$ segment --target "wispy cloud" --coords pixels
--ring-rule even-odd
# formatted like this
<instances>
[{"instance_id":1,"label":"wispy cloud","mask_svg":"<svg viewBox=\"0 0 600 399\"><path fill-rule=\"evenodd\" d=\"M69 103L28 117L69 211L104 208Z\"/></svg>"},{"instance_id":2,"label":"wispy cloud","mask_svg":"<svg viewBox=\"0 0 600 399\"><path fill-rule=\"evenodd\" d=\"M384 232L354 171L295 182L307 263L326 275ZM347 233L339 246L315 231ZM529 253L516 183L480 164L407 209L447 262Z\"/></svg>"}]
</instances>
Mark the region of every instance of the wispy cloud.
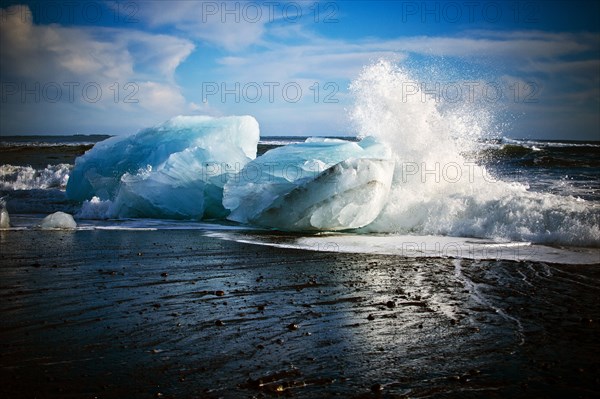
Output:
<instances>
[{"instance_id":1,"label":"wispy cloud","mask_svg":"<svg viewBox=\"0 0 600 399\"><path fill-rule=\"evenodd\" d=\"M14 6L9 9L0 10L0 66L2 70L2 97L3 107L7 111L1 119L3 133L16 132L25 127L34 125L41 131L72 131L76 126L61 124L60 120L70 121L74 118L60 116L75 113L83 116L80 126L96 124L95 129L120 126L122 131L158 122L182 111L186 103L175 80L175 70L185 60L195 47L190 40L162 34L154 34L136 30L104 27L62 26L58 24L35 25L28 6Z\"/></svg>"},{"instance_id":2,"label":"wispy cloud","mask_svg":"<svg viewBox=\"0 0 600 399\"><path fill-rule=\"evenodd\" d=\"M285 2L227 2L180 0L167 2L153 1L136 3L136 24L111 26L83 26L33 23L27 6L3 11L0 27L0 58L3 86L3 108L11 111L10 117L0 116L3 131L29 126L55 126L53 132L71 125L80 114L79 126L127 131L185 113L252 114L258 117L263 133L280 134L292 129L294 134L329 133L350 134L345 115L352 101L347 87L365 65L382 58L413 66L415 79L440 83L468 81L484 86L489 79L501 85L504 96L497 109L525 116L519 120L519 133L545 133L554 126L553 135L570 132L559 119L569 114L591 122L583 136L589 137L596 130L600 100L600 37L597 33L546 31L539 29L451 30L423 36L401 31L366 37L342 34L348 27L334 24L325 29L313 22L315 2L294 2L294 7L301 7L303 18L293 19L294 8ZM55 82L63 88L63 97L57 102L48 101L34 102L31 92L22 102L21 83L29 90L34 82ZM99 83L104 93L98 102L82 101L81 87L90 82ZM67 101L65 82L76 82L79 98L75 101ZM281 91L287 83L294 90L298 84L303 94L292 101ZM216 93L205 102L204 84L228 90L231 94ZM252 94L241 92L245 86L253 90L258 86L264 91L258 102ZM536 101L525 100L534 84ZM273 101L268 100L270 87L275 89ZM329 35L328 28L336 28L337 35Z\"/></svg>"},{"instance_id":3,"label":"wispy cloud","mask_svg":"<svg viewBox=\"0 0 600 399\"><path fill-rule=\"evenodd\" d=\"M269 17L270 8L265 2L227 2L175 0L166 4L160 1L152 1L140 3L138 17L152 29L170 28L181 35L233 51L240 50L260 41L265 32L265 25L274 18Z\"/></svg>"},{"instance_id":4,"label":"wispy cloud","mask_svg":"<svg viewBox=\"0 0 600 399\"><path fill-rule=\"evenodd\" d=\"M236 80L242 84L255 81L300 82L305 93L311 94L310 85L314 83L337 82L339 89L337 105L328 104L326 108L333 114L343 114L351 99L345 95L348 82L356 76L364 65L380 58L392 59L400 62L408 59L434 57L443 69L452 65L452 60L461 60L461 73L438 73L432 76L428 69L415 71L415 79L421 79L425 82L442 84L458 80L471 82L482 87L487 82L500 86L502 97L496 104L501 112L511 111L516 115L531 114L533 119L521 118L513 127L518 134L550 134L547 126L535 120L545 109L558 108L560 113L549 112L543 118L552 120L557 115L571 114L588 121L597 121L597 108L600 101L600 59L598 54L600 36L588 33L552 33L537 31L515 31L497 32L480 30L442 36L410 36L387 39L372 38L357 40L331 39L309 34L304 35L308 40L300 44L287 44L273 39L261 49L250 52L226 55L216 60L219 66L212 76L221 76L226 83ZM302 107L298 104L280 104L282 108L275 118L287 115L290 121L302 123L298 115L316 113L316 104L305 101ZM221 108L233 113L252 105L222 100ZM332 125L332 119L325 118L322 122L328 129L345 129L341 124ZM571 134L562 121L553 134ZM591 124L587 127L588 135L599 125ZM472 66L465 69L465 63Z\"/></svg>"}]
</instances>

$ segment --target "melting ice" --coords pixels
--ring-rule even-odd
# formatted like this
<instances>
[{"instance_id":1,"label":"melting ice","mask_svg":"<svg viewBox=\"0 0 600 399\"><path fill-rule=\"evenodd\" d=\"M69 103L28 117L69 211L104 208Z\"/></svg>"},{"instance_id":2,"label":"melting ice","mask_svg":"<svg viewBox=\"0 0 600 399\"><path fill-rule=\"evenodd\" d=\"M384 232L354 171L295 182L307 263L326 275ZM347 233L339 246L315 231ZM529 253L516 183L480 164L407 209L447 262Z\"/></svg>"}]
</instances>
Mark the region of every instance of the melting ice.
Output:
<instances>
[{"instance_id":1,"label":"melting ice","mask_svg":"<svg viewBox=\"0 0 600 399\"><path fill-rule=\"evenodd\" d=\"M74 219L70 214L59 211L45 217L40 224L40 228L45 229L74 229L78 226Z\"/></svg>"},{"instance_id":2,"label":"melting ice","mask_svg":"<svg viewBox=\"0 0 600 399\"><path fill-rule=\"evenodd\" d=\"M113 138L100 143L77 160L67 185L67 195L72 199L84 201L79 216L89 218L118 217L142 217L191 219L227 217L238 222L283 230L303 231L312 230L343 230L366 226L376 218L385 205L391 184L394 167L391 149L373 138L366 138L358 143L332 139L309 139L305 142L276 148L255 159L259 133L258 124L254 118L247 116L222 118L179 116L156 127L144 130L132 136Z\"/></svg>"},{"instance_id":3,"label":"melting ice","mask_svg":"<svg viewBox=\"0 0 600 399\"><path fill-rule=\"evenodd\" d=\"M8 212L6 208L6 202L4 198L0 198L0 229L6 229L10 227L10 217Z\"/></svg>"},{"instance_id":4,"label":"melting ice","mask_svg":"<svg viewBox=\"0 0 600 399\"><path fill-rule=\"evenodd\" d=\"M224 189L223 205L231 211L230 220L283 230L305 231L310 230L342 230L366 226L374 220L386 203L391 183L394 167L391 149L369 136L358 143L332 139L308 139L305 143L292 144L274 149L246 165L238 175L228 181Z\"/></svg>"},{"instance_id":5,"label":"melting ice","mask_svg":"<svg viewBox=\"0 0 600 399\"><path fill-rule=\"evenodd\" d=\"M115 137L96 144L92 149L77 159L66 188L68 198L86 202L81 212L88 215L95 212L89 209L99 204L98 200L111 201L110 206L102 205L105 212L104 217L144 217L194 219L205 217L222 217L227 214L221 203L222 189L228 176L256 157L259 129L257 121L250 116L214 118L206 116L178 116L162 124L125 137Z\"/></svg>"}]
</instances>

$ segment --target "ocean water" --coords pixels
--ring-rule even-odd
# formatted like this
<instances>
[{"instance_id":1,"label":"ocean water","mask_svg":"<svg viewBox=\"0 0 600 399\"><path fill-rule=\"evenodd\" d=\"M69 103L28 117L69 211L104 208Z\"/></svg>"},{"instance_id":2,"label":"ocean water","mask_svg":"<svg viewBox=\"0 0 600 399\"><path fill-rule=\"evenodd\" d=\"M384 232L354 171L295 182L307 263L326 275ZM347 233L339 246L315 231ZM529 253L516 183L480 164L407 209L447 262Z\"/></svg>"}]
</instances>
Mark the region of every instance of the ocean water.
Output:
<instances>
[{"instance_id":1,"label":"ocean water","mask_svg":"<svg viewBox=\"0 0 600 399\"><path fill-rule=\"evenodd\" d=\"M370 135L391 149L394 171L387 202L375 220L361 228L339 233L301 234L292 235L233 223L223 218L217 220L119 219L106 220L106 201L90 201L82 208L82 202L67 199L65 190L75 159L108 136L62 136L0 137L0 196L4 198L14 228L35 228L38 219L50 213L61 211L75 215L79 228L198 229L221 239L310 250L389 254L407 257L440 257L571 263L600 263L600 142L551 141L507 138L499 130L493 105L476 103L440 104L423 96L401 96L403 84L414 80L409 69L384 61L366 67L349 87L355 101L349 113L352 135L341 139L356 141ZM276 147L305 141L306 137L262 137L258 145L258 156Z\"/></svg>"},{"instance_id":2,"label":"ocean water","mask_svg":"<svg viewBox=\"0 0 600 399\"><path fill-rule=\"evenodd\" d=\"M555 263L599 263L597 227L592 219L583 229L584 238L579 241L571 239L573 226L552 232L553 242L525 240L479 235L453 235L405 231L395 233L364 230L333 234L293 235L235 225L226 221L190 221L154 219L98 220L77 218L79 229L186 229L201 230L216 238L272 246L295 248L316 251L339 251L355 253L367 253L394 254L406 257L450 257L480 259L534 260ZM499 139L480 141L478 150L467 155L472 159L476 159L485 167L490 181L504 181L518 184L519 188L550 202L548 212L560 212L562 203L553 208L557 200L582 206L597 218L600 205L600 142L587 142ZM66 198L65 189L75 158L108 136L9 136L0 138L0 196L5 198L13 229L34 229L43 217L58 210L77 215L81 205ZM259 154L282 145L304 141L307 137L261 137L258 150ZM532 215L540 217L538 208L530 203ZM435 180L435 174L431 173L424 177ZM355 141L354 136L343 139ZM491 233L495 226L487 226ZM519 212L528 212L526 206ZM596 227L596 233L587 231ZM440 218L438 224L446 223Z\"/></svg>"}]
</instances>

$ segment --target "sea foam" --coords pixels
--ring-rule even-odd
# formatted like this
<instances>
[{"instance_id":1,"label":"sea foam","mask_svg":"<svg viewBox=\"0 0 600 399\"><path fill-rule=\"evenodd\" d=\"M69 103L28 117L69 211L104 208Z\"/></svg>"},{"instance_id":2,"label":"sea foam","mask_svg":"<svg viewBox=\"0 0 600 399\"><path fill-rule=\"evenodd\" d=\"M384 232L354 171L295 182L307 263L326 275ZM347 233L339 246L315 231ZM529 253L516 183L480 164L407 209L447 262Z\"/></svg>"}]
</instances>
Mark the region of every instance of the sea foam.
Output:
<instances>
[{"instance_id":1,"label":"sea foam","mask_svg":"<svg viewBox=\"0 0 600 399\"><path fill-rule=\"evenodd\" d=\"M16 190L27 190L42 189L42 190L54 188L59 189L65 189L67 184L72 166L68 164L61 164L55 165L49 165L43 169L36 169L29 166L17 166L6 164L0 166L0 190L5 190L9 191Z\"/></svg>"},{"instance_id":2,"label":"sea foam","mask_svg":"<svg viewBox=\"0 0 600 399\"><path fill-rule=\"evenodd\" d=\"M491 238L558 244L590 246L600 245L600 208L598 204L570 196L560 196L529 191L526 185L499 179L476 161L467 158L464 154L476 152L481 138L492 129L490 111L468 103L444 109L443 103L419 94L409 96L405 91L407 83L416 81L407 70L386 61L381 61L365 68L351 86L355 99L355 105L351 112L351 117L360 135L371 135L393 148L396 165L393 182L388 202L376 220L361 231L368 232Z\"/></svg>"}]
</instances>

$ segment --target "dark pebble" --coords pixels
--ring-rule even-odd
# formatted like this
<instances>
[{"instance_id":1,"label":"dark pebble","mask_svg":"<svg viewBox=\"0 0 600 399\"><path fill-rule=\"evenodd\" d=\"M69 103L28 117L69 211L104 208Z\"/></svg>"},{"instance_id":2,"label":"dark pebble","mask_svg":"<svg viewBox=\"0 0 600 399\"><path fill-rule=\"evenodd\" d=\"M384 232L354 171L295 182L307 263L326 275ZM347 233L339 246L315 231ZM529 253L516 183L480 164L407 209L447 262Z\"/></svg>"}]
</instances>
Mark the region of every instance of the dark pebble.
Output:
<instances>
[{"instance_id":1,"label":"dark pebble","mask_svg":"<svg viewBox=\"0 0 600 399\"><path fill-rule=\"evenodd\" d=\"M366 318L371 321L375 320L375 316L374 316L371 314Z\"/></svg>"},{"instance_id":2,"label":"dark pebble","mask_svg":"<svg viewBox=\"0 0 600 399\"><path fill-rule=\"evenodd\" d=\"M288 325L287 328L291 331L297 330L300 327L296 324L292 323Z\"/></svg>"},{"instance_id":3,"label":"dark pebble","mask_svg":"<svg viewBox=\"0 0 600 399\"><path fill-rule=\"evenodd\" d=\"M371 386L371 391L374 392L381 392L383 390L383 386L381 384L377 383Z\"/></svg>"},{"instance_id":4,"label":"dark pebble","mask_svg":"<svg viewBox=\"0 0 600 399\"><path fill-rule=\"evenodd\" d=\"M219 327L224 326L224 325L223 321L219 320L216 320L215 323L215 325Z\"/></svg>"},{"instance_id":5,"label":"dark pebble","mask_svg":"<svg viewBox=\"0 0 600 399\"><path fill-rule=\"evenodd\" d=\"M221 290L218 290L217 292L216 290L214 294L217 296L224 296L225 294L225 292Z\"/></svg>"},{"instance_id":6,"label":"dark pebble","mask_svg":"<svg viewBox=\"0 0 600 399\"><path fill-rule=\"evenodd\" d=\"M167 272L163 272L162 274L161 272L161 277L165 277L164 278L168 277L168 273Z\"/></svg>"},{"instance_id":7,"label":"dark pebble","mask_svg":"<svg viewBox=\"0 0 600 399\"><path fill-rule=\"evenodd\" d=\"M395 302L390 300L390 302L389 300L386 304L386 306L389 308L393 308L397 305L396 304Z\"/></svg>"}]
</instances>

